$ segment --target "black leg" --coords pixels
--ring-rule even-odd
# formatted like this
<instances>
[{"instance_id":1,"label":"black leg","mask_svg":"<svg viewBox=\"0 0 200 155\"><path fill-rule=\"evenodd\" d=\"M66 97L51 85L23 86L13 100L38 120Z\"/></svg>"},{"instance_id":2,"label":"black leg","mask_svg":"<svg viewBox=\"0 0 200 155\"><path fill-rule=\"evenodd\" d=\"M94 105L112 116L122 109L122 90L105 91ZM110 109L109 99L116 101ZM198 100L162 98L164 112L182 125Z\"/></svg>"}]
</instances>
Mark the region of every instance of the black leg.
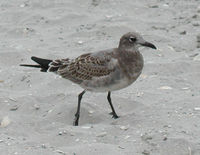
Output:
<instances>
[{"instance_id":1,"label":"black leg","mask_svg":"<svg viewBox=\"0 0 200 155\"><path fill-rule=\"evenodd\" d=\"M109 90L107 98L112 110L111 115L113 115L113 119L114 118L116 119L120 117L116 114L116 113L114 108L112 104L111 97L111 92Z\"/></svg>"},{"instance_id":2,"label":"black leg","mask_svg":"<svg viewBox=\"0 0 200 155\"><path fill-rule=\"evenodd\" d=\"M75 118L73 124L74 126L78 126L78 123L80 115L80 106L82 97L85 92L85 90L79 94L78 97L78 104L77 111L75 115Z\"/></svg>"}]
</instances>

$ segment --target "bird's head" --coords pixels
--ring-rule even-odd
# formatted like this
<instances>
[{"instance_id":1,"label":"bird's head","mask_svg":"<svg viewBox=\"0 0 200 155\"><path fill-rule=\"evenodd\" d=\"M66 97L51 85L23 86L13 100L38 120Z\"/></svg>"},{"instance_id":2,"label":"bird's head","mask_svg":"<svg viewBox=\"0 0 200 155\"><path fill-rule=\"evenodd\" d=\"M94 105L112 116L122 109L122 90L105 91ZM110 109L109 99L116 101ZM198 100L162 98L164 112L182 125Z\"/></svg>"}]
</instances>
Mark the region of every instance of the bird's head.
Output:
<instances>
[{"instance_id":1,"label":"bird's head","mask_svg":"<svg viewBox=\"0 0 200 155\"><path fill-rule=\"evenodd\" d=\"M141 35L135 32L131 32L124 34L121 38L119 43L119 47L117 48L124 50L122 49L129 50L137 50L139 47L144 46L149 47L155 49L156 49L156 46L151 43L144 40Z\"/></svg>"}]
</instances>

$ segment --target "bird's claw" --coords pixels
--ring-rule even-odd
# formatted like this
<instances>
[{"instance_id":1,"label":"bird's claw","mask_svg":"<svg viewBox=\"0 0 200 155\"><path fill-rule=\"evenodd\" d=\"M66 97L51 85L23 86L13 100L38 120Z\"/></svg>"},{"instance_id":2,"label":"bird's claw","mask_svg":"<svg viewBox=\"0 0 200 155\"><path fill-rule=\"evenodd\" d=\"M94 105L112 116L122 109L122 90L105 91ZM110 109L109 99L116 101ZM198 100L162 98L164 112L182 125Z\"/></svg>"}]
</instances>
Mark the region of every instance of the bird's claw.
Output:
<instances>
[{"instance_id":1,"label":"bird's claw","mask_svg":"<svg viewBox=\"0 0 200 155\"><path fill-rule=\"evenodd\" d=\"M112 115L112 118L116 119L120 117L115 113L111 112L108 114Z\"/></svg>"}]
</instances>

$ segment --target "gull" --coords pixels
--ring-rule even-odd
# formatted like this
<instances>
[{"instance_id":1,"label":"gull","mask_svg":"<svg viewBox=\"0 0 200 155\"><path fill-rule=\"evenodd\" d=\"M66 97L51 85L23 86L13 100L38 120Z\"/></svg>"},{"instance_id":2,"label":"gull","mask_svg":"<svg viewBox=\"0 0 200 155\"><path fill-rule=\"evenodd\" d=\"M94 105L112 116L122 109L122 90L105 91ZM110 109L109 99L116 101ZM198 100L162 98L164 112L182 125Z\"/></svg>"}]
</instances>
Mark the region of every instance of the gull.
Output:
<instances>
[{"instance_id":1,"label":"gull","mask_svg":"<svg viewBox=\"0 0 200 155\"><path fill-rule=\"evenodd\" d=\"M111 98L111 92L124 88L132 84L140 75L142 71L144 63L143 57L139 50L139 47L144 46L156 49L156 46L149 42L145 41L141 35L135 32L130 32L123 35L120 39L118 47L106 50L98 51L98 52L82 54L76 58L71 59L69 58L52 60L39 58L34 56L30 58L37 63L36 65L26 64L21 64L20 66L40 68L42 72L53 72L61 76L61 77L69 80L83 88L83 90L78 96L78 103L77 110L75 114L75 118L73 124L74 126L78 126L79 122L81 100L86 91L97 92L108 92L107 99L110 105L112 111L111 114L115 119L119 117L115 111Z\"/></svg>"}]
</instances>

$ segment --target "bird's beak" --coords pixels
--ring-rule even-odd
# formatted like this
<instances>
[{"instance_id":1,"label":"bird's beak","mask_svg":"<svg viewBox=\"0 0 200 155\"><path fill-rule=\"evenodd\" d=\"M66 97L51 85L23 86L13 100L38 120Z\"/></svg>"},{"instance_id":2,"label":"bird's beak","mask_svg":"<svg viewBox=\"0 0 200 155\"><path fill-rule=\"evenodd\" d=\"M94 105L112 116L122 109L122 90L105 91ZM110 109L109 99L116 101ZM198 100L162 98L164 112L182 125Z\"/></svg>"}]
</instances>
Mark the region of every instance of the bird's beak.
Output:
<instances>
[{"instance_id":1,"label":"bird's beak","mask_svg":"<svg viewBox=\"0 0 200 155\"><path fill-rule=\"evenodd\" d=\"M143 46L149 47L155 49L157 49L156 46L149 42L146 41L142 43L139 43Z\"/></svg>"}]
</instances>

